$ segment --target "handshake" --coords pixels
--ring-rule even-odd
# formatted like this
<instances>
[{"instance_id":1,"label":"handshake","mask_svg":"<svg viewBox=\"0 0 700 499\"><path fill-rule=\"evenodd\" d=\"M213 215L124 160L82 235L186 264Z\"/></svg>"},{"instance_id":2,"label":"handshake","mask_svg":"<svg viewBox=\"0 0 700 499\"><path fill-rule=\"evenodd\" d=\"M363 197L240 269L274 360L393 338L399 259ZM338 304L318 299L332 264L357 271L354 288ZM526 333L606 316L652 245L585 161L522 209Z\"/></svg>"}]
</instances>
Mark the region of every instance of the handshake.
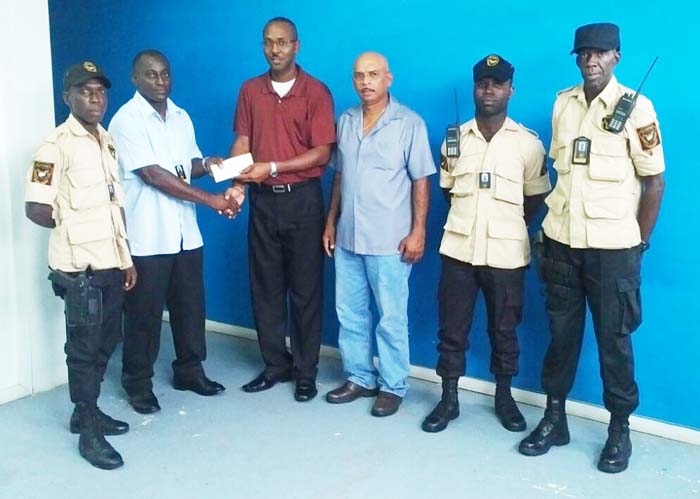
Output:
<instances>
[{"instance_id":1,"label":"handshake","mask_svg":"<svg viewBox=\"0 0 700 499\"><path fill-rule=\"evenodd\" d=\"M225 192L218 194L212 194L210 198L209 206L218 212L218 214L226 217L232 219L236 217L240 211L245 199L245 186L237 184L227 189Z\"/></svg>"}]
</instances>

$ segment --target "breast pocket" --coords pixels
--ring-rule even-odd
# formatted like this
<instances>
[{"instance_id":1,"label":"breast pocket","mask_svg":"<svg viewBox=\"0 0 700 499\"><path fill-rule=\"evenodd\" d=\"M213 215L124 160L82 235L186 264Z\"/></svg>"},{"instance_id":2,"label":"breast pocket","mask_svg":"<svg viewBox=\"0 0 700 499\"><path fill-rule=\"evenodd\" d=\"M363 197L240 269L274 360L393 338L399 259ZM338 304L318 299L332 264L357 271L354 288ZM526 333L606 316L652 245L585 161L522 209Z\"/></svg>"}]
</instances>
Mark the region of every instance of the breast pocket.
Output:
<instances>
[{"instance_id":1,"label":"breast pocket","mask_svg":"<svg viewBox=\"0 0 700 499\"><path fill-rule=\"evenodd\" d=\"M471 196L477 191L477 172L481 169L483 161L483 154L479 153L480 154L462 155L456 159L454 167L449 173L454 179L453 187L450 192L454 196L458 197Z\"/></svg>"},{"instance_id":2,"label":"breast pocket","mask_svg":"<svg viewBox=\"0 0 700 499\"><path fill-rule=\"evenodd\" d=\"M624 137L614 136L611 133L601 134L592 138L591 149L591 153L589 169L589 176L592 180L611 182L619 182L625 179L632 170L631 160L629 154L627 141Z\"/></svg>"},{"instance_id":3,"label":"breast pocket","mask_svg":"<svg viewBox=\"0 0 700 499\"><path fill-rule=\"evenodd\" d=\"M523 205L523 167L521 163L509 162L496 164L495 173L495 185L494 198L498 200L507 202L512 204Z\"/></svg>"},{"instance_id":4,"label":"breast pocket","mask_svg":"<svg viewBox=\"0 0 700 499\"><path fill-rule=\"evenodd\" d=\"M69 193L71 207L76 210L88 209L109 203L109 195L105 180L104 172L99 167L81 167L79 168L71 168L67 171L67 175L70 185Z\"/></svg>"}]
</instances>

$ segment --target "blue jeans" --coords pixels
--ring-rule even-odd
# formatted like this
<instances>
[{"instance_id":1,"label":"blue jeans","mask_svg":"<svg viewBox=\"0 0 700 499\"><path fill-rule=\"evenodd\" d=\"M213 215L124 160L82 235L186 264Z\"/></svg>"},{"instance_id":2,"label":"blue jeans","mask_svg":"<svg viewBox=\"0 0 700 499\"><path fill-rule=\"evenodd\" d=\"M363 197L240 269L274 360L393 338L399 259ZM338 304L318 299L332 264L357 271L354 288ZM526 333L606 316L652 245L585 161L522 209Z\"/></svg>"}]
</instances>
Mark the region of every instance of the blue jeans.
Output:
<instances>
[{"instance_id":1,"label":"blue jeans","mask_svg":"<svg viewBox=\"0 0 700 499\"><path fill-rule=\"evenodd\" d=\"M403 397L407 389L406 379L410 369L407 308L409 292L408 283L412 265L403 262L399 254L385 256L361 255L336 247L335 252L336 286L336 310L340 325L339 338L339 348L348 380L369 389L379 388L384 391ZM375 301L379 314L379 320L375 332L379 361L378 368L374 367L371 331L372 321L370 310L370 290Z\"/></svg>"}]
</instances>

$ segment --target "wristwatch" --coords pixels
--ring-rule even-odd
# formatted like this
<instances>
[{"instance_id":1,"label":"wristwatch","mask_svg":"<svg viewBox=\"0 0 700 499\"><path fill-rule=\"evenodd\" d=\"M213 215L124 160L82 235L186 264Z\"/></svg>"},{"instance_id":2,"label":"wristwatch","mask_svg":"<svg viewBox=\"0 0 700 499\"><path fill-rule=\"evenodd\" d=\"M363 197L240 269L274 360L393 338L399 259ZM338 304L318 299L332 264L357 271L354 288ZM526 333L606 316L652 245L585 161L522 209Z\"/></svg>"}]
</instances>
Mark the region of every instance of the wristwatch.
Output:
<instances>
[{"instance_id":1,"label":"wristwatch","mask_svg":"<svg viewBox=\"0 0 700 499\"><path fill-rule=\"evenodd\" d=\"M640 244L641 250L643 252L647 251L650 247L650 244L647 242L643 240L642 240Z\"/></svg>"},{"instance_id":2,"label":"wristwatch","mask_svg":"<svg viewBox=\"0 0 700 499\"><path fill-rule=\"evenodd\" d=\"M278 176L278 172L276 163L274 161L270 161L270 177L275 178Z\"/></svg>"}]
</instances>

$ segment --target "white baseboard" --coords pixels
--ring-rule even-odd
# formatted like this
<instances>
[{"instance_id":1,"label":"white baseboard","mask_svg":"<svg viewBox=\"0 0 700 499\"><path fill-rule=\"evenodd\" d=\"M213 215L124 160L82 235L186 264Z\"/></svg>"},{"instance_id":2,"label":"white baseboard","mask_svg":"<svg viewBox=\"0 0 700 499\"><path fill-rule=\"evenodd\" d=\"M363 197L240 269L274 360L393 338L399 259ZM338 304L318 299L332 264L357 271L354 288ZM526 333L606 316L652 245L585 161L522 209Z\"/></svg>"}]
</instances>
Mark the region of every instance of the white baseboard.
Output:
<instances>
[{"instance_id":1,"label":"white baseboard","mask_svg":"<svg viewBox=\"0 0 700 499\"><path fill-rule=\"evenodd\" d=\"M700 431L647 418L633 415L630 418L630 426L632 430L700 446ZM609 420L609 412L602 407L567 399L567 414L601 422L607 424ZM206 320L206 330L257 341L257 334L255 330L214 321ZM465 390L493 396L495 392L495 383L467 376L460 378L459 387ZM514 388L513 397L516 401L538 407L544 408L546 404L546 396L540 393ZM419 366L411 366L410 376L414 378L437 383L441 382L441 378L431 369ZM321 355L334 358L340 358L339 349L323 345L321 349ZM168 321L168 315L166 311L163 316L163 320Z\"/></svg>"},{"instance_id":2,"label":"white baseboard","mask_svg":"<svg viewBox=\"0 0 700 499\"><path fill-rule=\"evenodd\" d=\"M0 389L0 405L21 398L31 395L31 389L25 386L21 385L15 385Z\"/></svg>"}]
</instances>

